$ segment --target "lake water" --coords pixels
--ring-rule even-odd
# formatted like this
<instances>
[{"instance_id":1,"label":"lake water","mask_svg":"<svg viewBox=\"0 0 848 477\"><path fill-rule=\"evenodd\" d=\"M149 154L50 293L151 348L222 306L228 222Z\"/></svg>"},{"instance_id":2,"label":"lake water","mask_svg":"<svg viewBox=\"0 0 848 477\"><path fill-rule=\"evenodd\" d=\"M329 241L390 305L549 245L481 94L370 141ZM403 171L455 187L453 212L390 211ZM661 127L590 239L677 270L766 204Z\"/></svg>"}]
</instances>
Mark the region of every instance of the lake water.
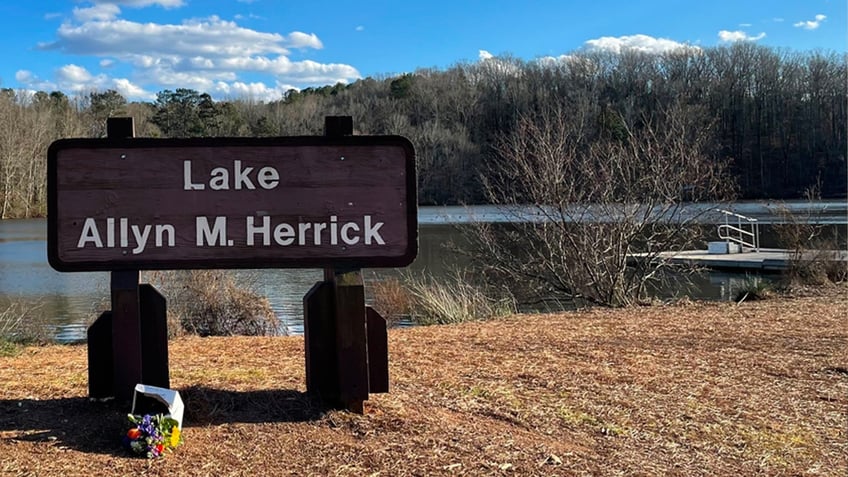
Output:
<instances>
[{"instance_id":1,"label":"lake water","mask_svg":"<svg viewBox=\"0 0 848 477\"><path fill-rule=\"evenodd\" d=\"M46 220L8 220L0 222L0 307L14 299L38 304L38 316L44 317L54 336L61 341L84 340L86 325L108 307L109 273L58 273L49 266L46 259ZM443 246L461 236L456 227L471 220L506 221L507 217L492 206L470 207L421 207L419 213L419 256L409 268L409 273L416 274L426 273L437 277L446 275L457 266L463 267L462 260ZM250 273L256 292L266 295L288 334L302 334L302 297L314 283L322 279L322 270L304 269L272 270L264 269L239 273ZM711 271L697 278L689 290L666 290L668 296L683 294L702 299L731 299L734 290L748 278L744 275ZM848 220L845 202L834 201L813 204L821 223L843 226ZM765 224L778 220L772 212L773 206L762 203L734 204L733 210L758 219ZM365 281L393 274L397 270L364 270ZM774 246L767 227L763 227L762 247ZM797 213L803 213L808 204L799 202L786 204Z\"/></svg>"}]
</instances>

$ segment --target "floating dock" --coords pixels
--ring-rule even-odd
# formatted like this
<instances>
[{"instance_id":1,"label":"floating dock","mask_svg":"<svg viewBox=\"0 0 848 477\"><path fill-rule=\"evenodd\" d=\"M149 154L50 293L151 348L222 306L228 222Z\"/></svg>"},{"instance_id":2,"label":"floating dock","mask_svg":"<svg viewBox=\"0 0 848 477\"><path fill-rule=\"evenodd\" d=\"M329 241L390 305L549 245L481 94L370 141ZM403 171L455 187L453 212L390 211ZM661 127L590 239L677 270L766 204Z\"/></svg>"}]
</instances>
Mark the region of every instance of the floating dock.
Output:
<instances>
[{"instance_id":1,"label":"floating dock","mask_svg":"<svg viewBox=\"0 0 848 477\"><path fill-rule=\"evenodd\" d=\"M760 248L759 251L745 249L738 253L726 253L720 254L710 253L706 250L698 250L674 252L663 252L651 255L653 260L667 260L672 263L720 270L744 272L750 271L757 272L780 272L788 269L795 258L793 251L782 249L770 249ZM848 251L836 250L807 250L801 255L800 260L823 260L841 262L848 267ZM633 254L628 256L628 262L633 263L648 259L648 254Z\"/></svg>"}]
</instances>

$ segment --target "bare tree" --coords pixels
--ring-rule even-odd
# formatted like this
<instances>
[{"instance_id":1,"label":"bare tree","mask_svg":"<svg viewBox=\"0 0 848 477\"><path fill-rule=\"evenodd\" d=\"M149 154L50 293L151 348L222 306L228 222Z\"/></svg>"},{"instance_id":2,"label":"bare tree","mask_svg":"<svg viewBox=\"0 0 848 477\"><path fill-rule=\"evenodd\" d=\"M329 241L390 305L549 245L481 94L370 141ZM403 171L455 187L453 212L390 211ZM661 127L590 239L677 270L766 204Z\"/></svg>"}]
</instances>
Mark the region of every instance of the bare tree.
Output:
<instances>
[{"instance_id":1,"label":"bare tree","mask_svg":"<svg viewBox=\"0 0 848 477\"><path fill-rule=\"evenodd\" d=\"M598 108L587 101L566 113L560 109L535 117L523 117L514 132L503 139L497 148L502 159L485 181L489 200L515 219L508 226L478 225L474 233L478 244L479 262L485 264L491 276L506 280L518 296L550 296L606 306L627 306L647 297L651 282L661 279L661 270L669 266L659 254L689 248L700 237L695 222L707 209L687 206L687 202L726 197L731 188L723 166L705 153L711 139L708 125L695 119L700 117L695 109L677 104L655 119L645 119L637 130L620 119L612 134L597 127ZM638 252L644 254L644 259L628 266L629 256Z\"/></svg>"},{"instance_id":2,"label":"bare tree","mask_svg":"<svg viewBox=\"0 0 848 477\"><path fill-rule=\"evenodd\" d=\"M33 100L25 93L8 93L0 98L0 218L44 216L46 209L46 193L45 189L46 165L46 149L54 135L51 129L51 117L48 108L40 109L32 106Z\"/></svg>"}]
</instances>

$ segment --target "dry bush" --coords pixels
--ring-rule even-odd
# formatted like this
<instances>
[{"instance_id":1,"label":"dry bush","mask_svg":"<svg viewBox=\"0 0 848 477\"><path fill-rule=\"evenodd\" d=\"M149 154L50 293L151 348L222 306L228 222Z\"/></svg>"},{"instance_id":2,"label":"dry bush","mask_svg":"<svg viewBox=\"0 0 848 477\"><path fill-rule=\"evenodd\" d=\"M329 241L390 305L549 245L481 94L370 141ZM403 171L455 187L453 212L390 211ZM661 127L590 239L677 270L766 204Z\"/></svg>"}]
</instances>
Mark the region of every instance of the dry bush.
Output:
<instances>
[{"instance_id":1,"label":"dry bush","mask_svg":"<svg viewBox=\"0 0 848 477\"><path fill-rule=\"evenodd\" d=\"M396 278L386 278L388 279L376 280L369 283L369 290L372 301L372 307L382 315L387 321L391 325L396 323L400 320L409 316L411 312L411 303L413 299L409 290L405 287L401 281Z\"/></svg>"},{"instance_id":2,"label":"dry bush","mask_svg":"<svg viewBox=\"0 0 848 477\"><path fill-rule=\"evenodd\" d=\"M780 247L788 250L790 254L789 269L784 273L788 287L821 286L844 282L848 277L848 264L840 258L841 253L836 232L831 236L826 233L826 227L820 222L813 206L806 208L809 212L802 214L793 213L786 206L779 206L776 211L782 222L774 225ZM811 203L821 199L819 183L805 191L804 198Z\"/></svg>"},{"instance_id":3,"label":"dry bush","mask_svg":"<svg viewBox=\"0 0 848 477\"><path fill-rule=\"evenodd\" d=\"M15 305L15 303L11 303L4 309L0 310L0 356L11 356L17 353L17 347L15 343L15 339L20 327L22 320L22 315Z\"/></svg>"},{"instance_id":4,"label":"dry bush","mask_svg":"<svg viewBox=\"0 0 848 477\"><path fill-rule=\"evenodd\" d=\"M240 335L263 336L276 335L280 333L280 324L267 298L259 295L239 283L232 273L219 270L193 270L185 271L153 272L150 281L156 283L168 299L169 328L175 328L172 323L179 323L178 329L190 334L196 334L202 336L221 336Z\"/></svg>"},{"instance_id":5,"label":"dry bush","mask_svg":"<svg viewBox=\"0 0 848 477\"><path fill-rule=\"evenodd\" d=\"M775 291L771 285L760 277L753 275L748 275L745 282L741 287L739 287L736 291L733 301L740 303L747 301L754 301L770 299L775 297L776 295Z\"/></svg>"},{"instance_id":6,"label":"dry bush","mask_svg":"<svg viewBox=\"0 0 848 477\"><path fill-rule=\"evenodd\" d=\"M20 328L24 315L18 303L12 302L0 311L0 339L10 340L14 338Z\"/></svg>"},{"instance_id":7,"label":"dry bush","mask_svg":"<svg viewBox=\"0 0 848 477\"><path fill-rule=\"evenodd\" d=\"M418 278L408 277L405 282L412 299L411 306L411 317L413 321L422 325L459 323L478 320L484 320L512 314L517 310L511 295L501 299L496 299L489 296L482 287L477 286L458 274L450 278L443 278L436 280L431 277Z\"/></svg>"},{"instance_id":8,"label":"dry bush","mask_svg":"<svg viewBox=\"0 0 848 477\"><path fill-rule=\"evenodd\" d=\"M51 341L50 333L48 328L36 312L41 308L41 304L37 302L30 302L18 300L12 300L7 303L0 303L0 355L14 354L19 344L36 343L46 343Z\"/></svg>"},{"instance_id":9,"label":"dry bush","mask_svg":"<svg viewBox=\"0 0 848 477\"><path fill-rule=\"evenodd\" d=\"M820 242L817 246L824 246L830 249L810 249L799 251L793 251L786 277L790 287L798 285L803 286L827 286L845 281L848 276L848 265L839 259L840 252L829 248L835 246L835 240L826 242Z\"/></svg>"}]
</instances>

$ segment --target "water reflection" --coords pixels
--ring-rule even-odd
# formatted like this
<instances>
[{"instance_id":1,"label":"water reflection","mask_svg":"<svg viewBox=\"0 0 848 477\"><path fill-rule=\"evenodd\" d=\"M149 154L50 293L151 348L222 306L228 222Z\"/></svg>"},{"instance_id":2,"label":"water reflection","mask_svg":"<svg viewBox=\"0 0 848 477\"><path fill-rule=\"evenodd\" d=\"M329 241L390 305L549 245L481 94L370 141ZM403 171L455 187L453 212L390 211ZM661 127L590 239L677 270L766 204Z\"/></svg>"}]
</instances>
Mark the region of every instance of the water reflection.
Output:
<instances>
[{"instance_id":1,"label":"water reflection","mask_svg":"<svg viewBox=\"0 0 848 477\"><path fill-rule=\"evenodd\" d=\"M13 221L0 221L0 307L13 299L41 304L38 312L53 330L56 337L65 342L84 338L86 325L108 307L109 273L58 273L48 266L46 255L46 222L42 220L17 220ZM468 265L464 258L450 251L445 245L462 239L455 225L445 225L445 222L462 222L470 217L496 213L491 207L469 209L458 207L422 208L420 213L419 256L407 271L413 274L425 273L438 277ZM291 269L287 270L263 269L236 272L255 287L256 292L267 296L275 312L281 319L285 333L302 334L302 300L305 293L323 276L320 270ZM743 274L712 272L694 276L689 289L674 288L663 290L663 297L686 295L701 299L726 300L734 298L739 288L746 285L748 278ZM366 281L401 273L397 270L365 270ZM766 227L764 247L772 240Z\"/></svg>"}]
</instances>

